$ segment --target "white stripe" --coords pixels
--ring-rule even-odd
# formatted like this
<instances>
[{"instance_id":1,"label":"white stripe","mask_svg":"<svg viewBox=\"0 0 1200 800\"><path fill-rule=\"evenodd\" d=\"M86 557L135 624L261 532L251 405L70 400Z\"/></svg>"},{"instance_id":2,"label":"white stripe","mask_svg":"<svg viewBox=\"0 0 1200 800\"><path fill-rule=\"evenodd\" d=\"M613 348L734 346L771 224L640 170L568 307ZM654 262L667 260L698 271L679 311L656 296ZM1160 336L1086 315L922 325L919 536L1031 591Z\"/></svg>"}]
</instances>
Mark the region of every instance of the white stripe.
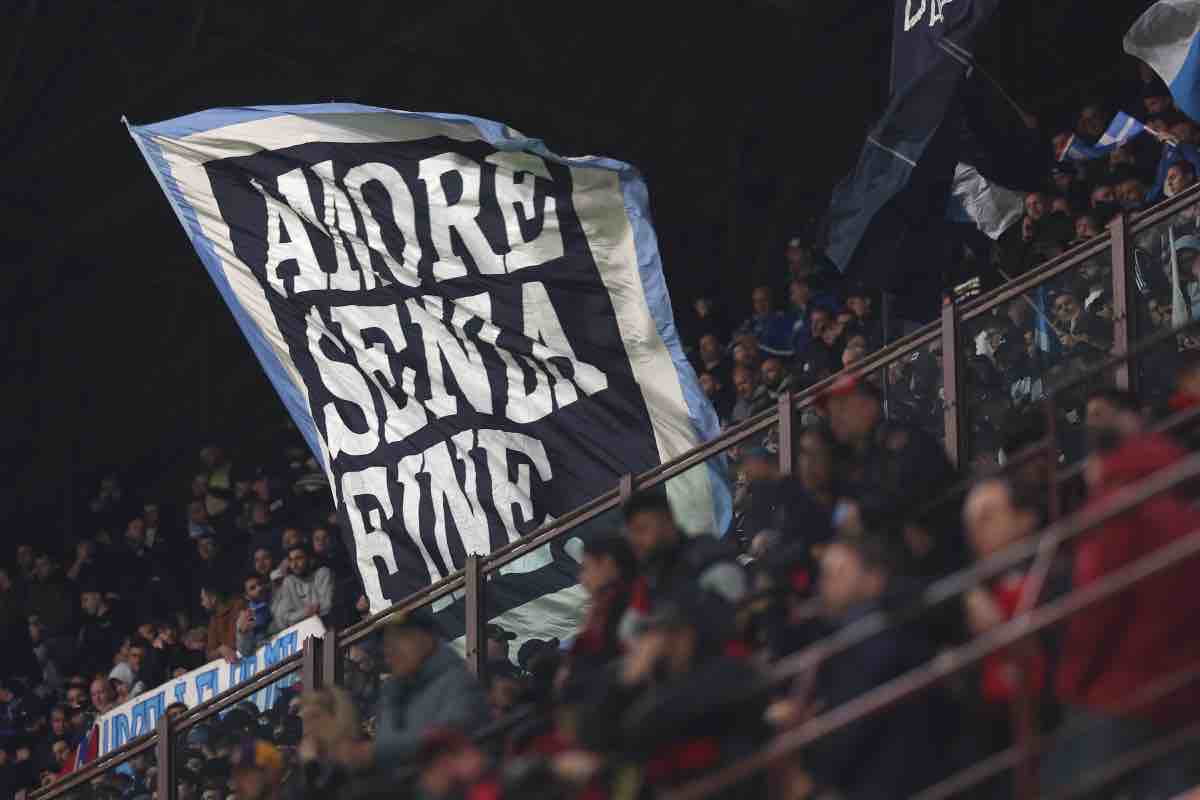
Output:
<instances>
[{"instance_id":1,"label":"white stripe","mask_svg":"<svg viewBox=\"0 0 1200 800\"><path fill-rule=\"evenodd\" d=\"M1146 62L1170 85L1174 82L1187 58L1192 40L1200 27L1200 4L1192 0L1161 0L1146 11L1133 25L1124 38L1123 45L1126 52Z\"/></svg>"},{"instance_id":2,"label":"white stripe","mask_svg":"<svg viewBox=\"0 0 1200 800\"><path fill-rule=\"evenodd\" d=\"M972 65L972 60L961 52L951 48L948 40L940 40L937 45L950 57L965 67L970 68Z\"/></svg>"},{"instance_id":3,"label":"white stripe","mask_svg":"<svg viewBox=\"0 0 1200 800\"><path fill-rule=\"evenodd\" d=\"M665 463L699 444L672 358L649 311L639 271L634 238L617 173L607 170L572 167L573 203L596 262L600 277L609 295L628 360L647 407L661 461ZM668 481L667 492L681 527L690 532L717 530L710 479L704 464Z\"/></svg>"},{"instance_id":4,"label":"white stripe","mask_svg":"<svg viewBox=\"0 0 1200 800\"><path fill-rule=\"evenodd\" d=\"M867 137L868 142L891 154L897 158L905 162L914 168L917 166L916 162L897 151L881 143L872 137Z\"/></svg>"},{"instance_id":5,"label":"white stripe","mask_svg":"<svg viewBox=\"0 0 1200 800\"><path fill-rule=\"evenodd\" d=\"M953 50L966 59L971 62L974 62L974 57L972 53L954 41L947 39L941 39L938 43Z\"/></svg>"}]
</instances>

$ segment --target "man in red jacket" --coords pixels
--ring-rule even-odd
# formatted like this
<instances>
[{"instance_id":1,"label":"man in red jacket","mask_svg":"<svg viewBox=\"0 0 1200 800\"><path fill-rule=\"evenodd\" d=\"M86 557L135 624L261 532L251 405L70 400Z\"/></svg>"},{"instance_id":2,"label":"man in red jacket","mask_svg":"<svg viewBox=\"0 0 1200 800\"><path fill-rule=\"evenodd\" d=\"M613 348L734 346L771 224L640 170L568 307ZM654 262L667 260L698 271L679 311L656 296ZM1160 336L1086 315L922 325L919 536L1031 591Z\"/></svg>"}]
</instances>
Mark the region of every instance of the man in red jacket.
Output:
<instances>
[{"instance_id":1,"label":"man in red jacket","mask_svg":"<svg viewBox=\"0 0 1200 800\"><path fill-rule=\"evenodd\" d=\"M1153 685L1161 685L1200 664L1200 558L1192 558L1138 582L1120 594L1087 608L1069 620L1055 684L1066 711L1067 741L1056 741L1046 760L1043 778L1045 791L1076 784L1087 771L1112 763L1117 756L1145 745L1177 727L1200 719L1200 683L1193 681L1167 695L1139 702L1138 691L1154 693ZM1200 516L1183 492L1166 492L1086 533L1076 546L1073 573L1074 589L1080 589L1199 529ZM1165 435L1139 434L1123 437L1115 427L1088 431L1098 451L1088 459L1089 506L1103 505L1119 491L1189 455ZM1200 782L1200 775L1194 774L1200 758L1188 748L1170 754L1123 779L1133 797L1171 797Z\"/></svg>"}]
</instances>

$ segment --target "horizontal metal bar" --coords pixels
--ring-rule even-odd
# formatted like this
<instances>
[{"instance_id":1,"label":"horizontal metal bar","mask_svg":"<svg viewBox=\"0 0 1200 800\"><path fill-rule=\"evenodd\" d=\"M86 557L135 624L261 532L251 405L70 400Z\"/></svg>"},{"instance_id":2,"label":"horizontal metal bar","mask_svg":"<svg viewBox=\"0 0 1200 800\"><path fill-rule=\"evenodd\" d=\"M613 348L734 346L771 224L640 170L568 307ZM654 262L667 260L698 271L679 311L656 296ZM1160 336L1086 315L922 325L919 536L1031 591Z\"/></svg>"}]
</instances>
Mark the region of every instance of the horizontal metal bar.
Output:
<instances>
[{"instance_id":1,"label":"horizontal metal bar","mask_svg":"<svg viewBox=\"0 0 1200 800\"><path fill-rule=\"evenodd\" d=\"M1051 796L1048 800L1071 800L1075 798L1092 796L1096 790L1192 742L1200 742L1200 722L1158 738L1148 744L1124 754L1080 776L1075 784ZM1189 795L1183 795L1176 800L1186 800Z\"/></svg>"},{"instance_id":2,"label":"horizontal metal bar","mask_svg":"<svg viewBox=\"0 0 1200 800\"><path fill-rule=\"evenodd\" d=\"M1200 201L1200 184L1195 184L1172 198L1163 201L1147 210L1133 214L1131 218L1131 233L1135 234L1152 228L1178 213L1185 208L1191 206Z\"/></svg>"},{"instance_id":3,"label":"horizontal metal bar","mask_svg":"<svg viewBox=\"0 0 1200 800\"><path fill-rule=\"evenodd\" d=\"M466 588L462 569L436 584L431 585L413 594L394 605L342 631L337 637L337 648L344 649L382 629L392 617L408 613L415 609L435 602L445 596Z\"/></svg>"},{"instance_id":4,"label":"horizontal metal bar","mask_svg":"<svg viewBox=\"0 0 1200 800\"><path fill-rule=\"evenodd\" d=\"M914 800L946 800L1012 768L1022 758L1022 747L1018 743L958 772L921 792ZM1114 716L1125 716L1200 680L1200 667L1192 666L1163 677L1144 687L1140 687L1134 694L1117 705L1112 712ZM1050 736L1041 738L1032 748L1032 754L1040 756L1056 745L1073 740L1090 727L1077 721L1065 725Z\"/></svg>"},{"instance_id":5,"label":"horizontal metal bar","mask_svg":"<svg viewBox=\"0 0 1200 800\"><path fill-rule=\"evenodd\" d=\"M1059 546L1087 533L1093 528L1129 511L1152 497L1175 488L1200 475L1200 454L1194 454L1149 476L1135 486L1125 487L1094 508L1086 508L1046 528L1035 538L1015 544L981 562L930 584L923 592L909 614L921 614L1010 569L1033 556L1042 541L1053 539ZM834 635L796 654L777 661L770 679L775 683L814 668L823 661L886 630L897 621L896 612L888 614L876 613L869 615Z\"/></svg>"},{"instance_id":6,"label":"horizontal metal bar","mask_svg":"<svg viewBox=\"0 0 1200 800\"><path fill-rule=\"evenodd\" d=\"M282 660L248 681L231 688L198 705L192 707L177 718L173 727L176 732L182 734L195 725L199 724L278 681L301 670L303 655L301 651Z\"/></svg>"},{"instance_id":7,"label":"horizontal metal bar","mask_svg":"<svg viewBox=\"0 0 1200 800\"><path fill-rule=\"evenodd\" d=\"M52 800L86 784L90 781L153 748L156 743L156 736L142 736L111 752L91 764L73 772L46 788L36 790L27 796L32 800Z\"/></svg>"},{"instance_id":8,"label":"horizontal metal bar","mask_svg":"<svg viewBox=\"0 0 1200 800\"><path fill-rule=\"evenodd\" d=\"M666 795L669 800L697 800L758 772L809 744L877 712L883 711L910 696L970 667L989 655L1019 642L1129 588L1133 585L1200 553L1200 527L1185 536L1114 571L1054 602L1008 622L966 644L934 658L929 662L892 679L790 731L778 735L763 749L732 765Z\"/></svg>"},{"instance_id":9,"label":"horizontal metal bar","mask_svg":"<svg viewBox=\"0 0 1200 800\"><path fill-rule=\"evenodd\" d=\"M1090 259L1108 252L1111 247L1111 232L1106 232L1097 236L1019 276L986 294L964 304L961 308L961 318L964 323L974 319L1048 281L1082 264Z\"/></svg>"}]
</instances>

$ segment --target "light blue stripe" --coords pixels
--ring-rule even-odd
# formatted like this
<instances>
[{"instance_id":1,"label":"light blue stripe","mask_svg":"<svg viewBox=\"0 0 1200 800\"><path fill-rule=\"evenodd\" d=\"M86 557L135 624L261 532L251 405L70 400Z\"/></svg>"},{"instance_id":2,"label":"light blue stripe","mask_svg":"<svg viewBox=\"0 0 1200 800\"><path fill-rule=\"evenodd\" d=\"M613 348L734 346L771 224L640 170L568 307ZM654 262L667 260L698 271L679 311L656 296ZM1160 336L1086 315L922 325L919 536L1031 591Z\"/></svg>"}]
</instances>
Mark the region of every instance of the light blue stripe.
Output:
<instances>
[{"instance_id":1,"label":"light blue stripe","mask_svg":"<svg viewBox=\"0 0 1200 800\"><path fill-rule=\"evenodd\" d=\"M619 173L626 211L633 230L639 273L648 307L660 335L670 354L689 413L689 418L701 441L708 441L720 434L720 426L716 412L701 388L693 368L684 355L675 324L656 237L650 217L648 193L645 183L635 169L627 166ZM707 465L717 530L713 532L721 536L729 529L732 518L732 497L725 467L725 458L723 454L708 460Z\"/></svg>"},{"instance_id":2,"label":"light blue stripe","mask_svg":"<svg viewBox=\"0 0 1200 800\"><path fill-rule=\"evenodd\" d=\"M1175 78L1170 83L1170 89L1173 97L1180 110L1194 120L1200 121L1200 37L1193 34L1185 60Z\"/></svg>"},{"instance_id":3,"label":"light blue stripe","mask_svg":"<svg viewBox=\"0 0 1200 800\"><path fill-rule=\"evenodd\" d=\"M130 132L169 201L201 260L228 306L275 388L319 463L326 464L316 426L301 390L289 377L258 325L254 323L230 286L217 257L212 243L203 232L194 209L180 188L158 144L141 129L130 126Z\"/></svg>"}]
</instances>

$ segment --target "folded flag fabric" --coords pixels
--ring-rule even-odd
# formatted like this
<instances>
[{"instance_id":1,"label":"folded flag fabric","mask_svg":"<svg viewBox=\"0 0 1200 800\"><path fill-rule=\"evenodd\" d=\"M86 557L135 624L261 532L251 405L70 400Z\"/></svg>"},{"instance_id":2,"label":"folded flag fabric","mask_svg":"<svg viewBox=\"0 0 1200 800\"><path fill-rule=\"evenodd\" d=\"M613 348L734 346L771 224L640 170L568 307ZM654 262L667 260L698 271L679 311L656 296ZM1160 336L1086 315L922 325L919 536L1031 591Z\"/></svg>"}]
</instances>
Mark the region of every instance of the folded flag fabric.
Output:
<instances>
[{"instance_id":1,"label":"folded flag fabric","mask_svg":"<svg viewBox=\"0 0 1200 800\"><path fill-rule=\"evenodd\" d=\"M1073 160L1089 160L1105 157L1113 150L1122 146L1146 130L1145 124L1123 112L1118 112L1100 139L1094 144L1089 144L1072 135L1063 149L1058 155L1058 161Z\"/></svg>"},{"instance_id":2,"label":"folded flag fabric","mask_svg":"<svg viewBox=\"0 0 1200 800\"><path fill-rule=\"evenodd\" d=\"M1020 219L1024 212L1023 196L1018 192L987 180L975 167L964 163L959 163L956 168L950 203L947 216L950 220L974 224L981 233L996 241L1007 228Z\"/></svg>"},{"instance_id":3,"label":"folded flag fabric","mask_svg":"<svg viewBox=\"0 0 1200 800\"><path fill-rule=\"evenodd\" d=\"M1134 24L1125 36L1123 44L1127 53L1143 61L1155 70L1168 86L1178 108L1194 120L1200 120L1200 51L1196 42L1200 31L1200 0L1160 0L1148 9Z\"/></svg>"}]
</instances>

